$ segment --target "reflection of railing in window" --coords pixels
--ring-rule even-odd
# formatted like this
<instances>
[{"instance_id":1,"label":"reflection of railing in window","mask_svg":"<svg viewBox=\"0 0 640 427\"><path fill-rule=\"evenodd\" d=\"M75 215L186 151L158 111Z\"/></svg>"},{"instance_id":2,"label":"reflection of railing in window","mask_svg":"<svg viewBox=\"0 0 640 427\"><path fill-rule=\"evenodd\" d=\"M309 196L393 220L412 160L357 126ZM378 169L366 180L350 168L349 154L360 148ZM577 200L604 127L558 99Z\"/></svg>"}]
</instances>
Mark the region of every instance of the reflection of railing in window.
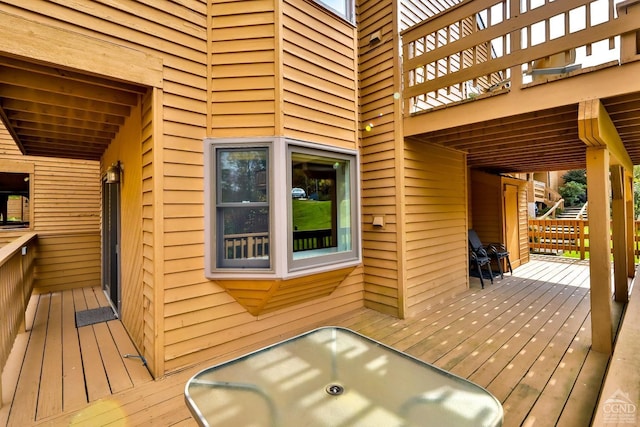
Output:
<instances>
[{"instance_id":1,"label":"reflection of railing in window","mask_svg":"<svg viewBox=\"0 0 640 427\"><path fill-rule=\"evenodd\" d=\"M336 246L333 242L333 234L331 229L321 229L317 230L293 231L293 252L327 248Z\"/></svg>"},{"instance_id":2,"label":"reflection of railing in window","mask_svg":"<svg viewBox=\"0 0 640 427\"><path fill-rule=\"evenodd\" d=\"M224 251L227 259L238 259L261 258L269 256L269 242L268 233L252 233L250 234L242 234L226 235L224 239ZM336 246L334 240L331 229L321 229L317 230L293 231L293 252L328 248Z\"/></svg>"},{"instance_id":3,"label":"reflection of railing in window","mask_svg":"<svg viewBox=\"0 0 640 427\"><path fill-rule=\"evenodd\" d=\"M226 255L226 259L237 259L260 258L268 257L269 253L269 240L268 233L253 233L251 234L244 234L226 235L224 239L224 250Z\"/></svg>"}]
</instances>

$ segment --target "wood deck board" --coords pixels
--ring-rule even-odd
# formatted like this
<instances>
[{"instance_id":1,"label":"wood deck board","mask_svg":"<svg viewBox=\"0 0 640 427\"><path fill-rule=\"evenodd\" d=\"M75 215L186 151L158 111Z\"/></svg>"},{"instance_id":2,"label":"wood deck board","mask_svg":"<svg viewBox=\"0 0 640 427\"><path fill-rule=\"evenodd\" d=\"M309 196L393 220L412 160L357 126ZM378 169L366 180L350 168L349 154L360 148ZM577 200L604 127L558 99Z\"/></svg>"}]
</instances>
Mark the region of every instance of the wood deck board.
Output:
<instances>
[{"instance_id":1,"label":"wood deck board","mask_svg":"<svg viewBox=\"0 0 640 427\"><path fill-rule=\"evenodd\" d=\"M552 314L552 311L558 309L567 299L561 295L555 295L548 304L545 312L540 311L534 312L530 319L523 324L519 323L520 327L510 335L504 335L496 336L496 340L491 342L485 349L489 352L493 351L488 359L472 373L466 377L473 381L486 386L492 382L506 369L511 373L513 360L517 362L523 358L529 360L531 352L527 353L523 352L524 348L534 337L537 339L536 333L546 333L544 327ZM455 367L451 370L457 372ZM501 340L506 337L506 341Z\"/></svg>"},{"instance_id":2,"label":"wood deck board","mask_svg":"<svg viewBox=\"0 0 640 427\"><path fill-rule=\"evenodd\" d=\"M539 353L535 360L528 368L525 375L520 379L507 398L503 400L505 409L509 411L511 421L517 424L523 422L532 407L536 402L549 382L553 373L566 353L576 335L576 330L585 322L588 315L588 310L584 313L579 313L580 307L575 312L575 316L566 322L566 331L559 329L549 342L544 345L543 351ZM577 359L576 363L581 364L583 359ZM551 418L545 418L546 423Z\"/></svg>"},{"instance_id":3,"label":"wood deck board","mask_svg":"<svg viewBox=\"0 0 640 427\"><path fill-rule=\"evenodd\" d=\"M120 355L139 355L138 352L120 321L113 320L106 323L108 326L117 348ZM128 358L123 358L123 362L132 383L135 385L143 384L152 380L151 374L145 366L142 359L135 357L130 357Z\"/></svg>"},{"instance_id":4,"label":"wood deck board","mask_svg":"<svg viewBox=\"0 0 640 427\"><path fill-rule=\"evenodd\" d=\"M524 421L528 424L533 425L544 423L556 424L568 400L580 373L584 366L590 350L591 334L591 320L589 315L568 348L564 353L561 361L556 365L551 377L545 380L544 389L531 408L525 408L528 412ZM519 403L513 402L512 407Z\"/></svg>"},{"instance_id":5,"label":"wood deck board","mask_svg":"<svg viewBox=\"0 0 640 427\"><path fill-rule=\"evenodd\" d=\"M551 300L551 295L541 286L535 287L532 283L530 292L517 301L513 307L509 307L473 335L469 336L454 349L434 360L440 366L444 369L454 371L459 375L467 376L474 372L483 363L511 336L521 327L529 321L536 313L534 309L535 303L544 304ZM520 307L525 307L524 311Z\"/></svg>"},{"instance_id":6,"label":"wood deck board","mask_svg":"<svg viewBox=\"0 0 640 427\"><path fill-rule=\"evenodd\" d=\"M542 313L525 326L494 355L492 362L474 373L469 379L488 388L499 400L504 401L515 387L527 373L530 368L553 337L560 325L554 326L560 322L550 323L553 313ZM568 299L554 298L558 303L558 309L568 310L571 303ZM483 369L488 366L494 369Z\"/></svg>"},{"instance_id":7,"label":"wood deck board","mask_svg":"<svg viewBox=\"0 0 640 427\"><path fill-rule=\"evenodd\" d=\"M111 393L116 393L129 388L134 387L126 368L122 356L119 352L106 322L102 322L93 325L96 340L102 344L99 347L100 354Z\"/></svg>"},{"instance_id":8,"label":"wood deck board","mask_svg":"<svg viewBox=\"0 0 640 427\"><path fill-rule=\"evenodd\" d=\"M47 328L42 367L42 372L45 373L41 378L38 398L37 415L38 418L50 416L62 412L62 360L60 356L62 353L62 295L58 292L50 294L50 307Z\"/></svg>"},{"instance_id":9,"label":"wood deck board","mask_svg":"<svg viewBox=\"0 0 640 427\"><path fill-rule=\"evenodd\" d=\"M585 426L589 425L592 418L605 374L607 368L608 358L605 354L589 351L589 352L572 390L565 406L562 411L557 423L558 427Z\"/></svg>"},{"instance_id":10,"label":"wood deck board","mask_svg":"<svg viewBox=\"0 0 640 427\"><path fill-rule=\"evenodd\" d=\"M63 309L62 332L64 357L62 357L63 367L63 406L65 411L71 410L79 407L87 403L87 399L79 338L75 322L75 309L73 293L69 292L63 292Z\"/></svg>"},{"instance_id":11,"label":"wood deck board","mask_svg":"<svg viewBox=\"0 0 640 427\"><path fill-rule=\"evenodd\" d=\"M35 420L37 405L38 391L38 387L34 387L34 384L39 384L40 380L42 362L46 337L46 328L48 320L50 301L50 296L47 294L40 297L38 302L34 320L21 371L18 381L13 402L19 404L12 404L10 411L8 426L12 426L21 427L31 425Z\"/></svg>"},{"instance_id":12,"label":"wood deck board","mask_svg":"<svg viewBox=\"0 0 640 427\"><path fill-rule=\"evenodd\" d=\"M407 319L397 319L366 308L360 308L326 323L350 328L383 343L408 352L486 387L502 400L505 410L504 426L544 426L551 425L580 426L589 425L607 363L607 358L591 351L588 280L588 266L583 262L563 262L534 261L517 268L513 277L509 275L484 289L472 288L457 297ZM139 358L122 358L122 354L137 354L119 320L114 320L100 326L105 337L109 333L117 350L108 355L103 351L102 357L117 358L124 366L133 386L89 403L78 409L40 420L36 425L75 425L94 426L98 419L100 425L167 425L190 426L195 425L184 403L183 394L186 381L204 367L226 360L221 357L153 381ZM90 350L82 347L82 356L86 359ZM86 290L81 299L87 305ZM72 299L77 303L79 299L74 291ZM94 330L96 325L79 329ZM38 316L33 325L41 323ZM94 298L100 300L94 289Z\"/></svg>"},{"instance_id":13,"label":"wood deck board","mask_svg":"<svg viewBox=\"0 0 640 427\"><path fill-rule=\"evenodd\" d=\"M101 359L100 352L93 325L78 328L82 357L83 369L85 373L86 385L88 401L91 402L103 397L110 395L109 382Z\"/></svg>"}]
</instances>

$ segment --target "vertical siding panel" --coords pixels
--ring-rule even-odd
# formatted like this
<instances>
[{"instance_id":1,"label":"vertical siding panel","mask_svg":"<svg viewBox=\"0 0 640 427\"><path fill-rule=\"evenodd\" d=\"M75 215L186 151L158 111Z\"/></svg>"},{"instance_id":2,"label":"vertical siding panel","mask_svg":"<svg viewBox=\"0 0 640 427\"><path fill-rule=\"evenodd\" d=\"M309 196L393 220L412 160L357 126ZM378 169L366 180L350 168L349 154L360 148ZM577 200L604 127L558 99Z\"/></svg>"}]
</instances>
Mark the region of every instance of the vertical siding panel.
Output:
<instances>
[{"instance_id":1,"label":"vertical siding panel","mask_svg":"<svg viewBox=\"0 0 640 427\"><path fill-rule=\"evenodd\" d=\"M401 316L404 310L401 304L404 279L402 261L403 218L402 213L402 156L397 154L402 150L401 122L397 121L399 105L394 93L400 91L399 81L394 79L394 64L399 55L397 30L394 21L394 2L388 0L382 1L369 0L358 2L359 30L359 69L361 122L359 131L361 136L363 236L363 251L365 270L365 306L393 315ZM384 217L385 227L375 228L372 223L375 216ZM381 42L369 44L370 35L380 31Z\"/></svg>"},{"instance_id":2,"label":"vertical siding panel","mask_svg":"<svg viewBox=\"0 0 640 427\"><path fill-rule=\"evenodd\" d=\"M143 348L143 321L141 308L143 304L142 293L143 289L142 272L142 203L142 105L138 105L127 119L120 132L112 142L103 156L103 169L120 160L122 172L120 187L121 247L120 251L121 273L120 281L121 285L121 319L138 348Z\"/></svg>"},{"instance_id":3,"label":"vertical siding panel","mask_svg":"<svg viewBox=\"0 0 640 427\"><path fill-rule=\"evenodd\" d=\"M504 239L502 230L503 218L501 179L500 175L493 175L474 170L471 173L471 195L473 218L473 227L483 242L500 242Z\"/></svg>"},{"instance_id":4,"label":"vertical siding panel","mask_svg":"<svg viewBox=\"0 0 640 427\"><path fill-rule=\"evenodd\" d=\"M0 170L7 170L3 165L16 167L21 164L33 166L32 193L29 200L33 206L32 231L38 232L38 256L36 260L36 276L35 287L40 291L67 289L84 286L100 286L100 199L99 162L23 155L4 126L0 124ZM14 238L20 235L20 231L12 230L11 234ZM0 230L0 235L7 235L5 230Z\"/></svg>"},{"instance_id":5,"label":"vertical siding panel","mask_svg":"<svg viewBox=\"0 0 640 427\"><path fill-rule=\"evenodd\" d=\"M405 151L406 159L407 246L406 253L408 313L418 313L433 304L447 299L467 288L467 248L466 237L467 233L466 160L465 154L442 148L416 143L407 142Z\"/></svg>"},{"instance_id":6,"label":"vertical siding panel","mask_svg":"<svg viewBox=\"0 0 640 427\"><path fill-rule=\"evenodd\" d=\"M276 129L276 53L275 6L273 1L226 1L212 0L211 5L212 22L210 47L211 51L211 128L207 135L214 137L238 137L275 135Z\"/></svg>"},{"instance_id":7,"label":"vertical siding panel","mask_svg":"<svg viewBox=\"0 0 640 427\"><path fill-rule=\"evenodd\" d=\"M293 138L352 149L356 148L357 108L357 83L355 55L356 49L355 28L340 19L330 18L315 5L302 1L284 1L283 8L283 118L284 134Z\"/></svg>"}]
</instances>

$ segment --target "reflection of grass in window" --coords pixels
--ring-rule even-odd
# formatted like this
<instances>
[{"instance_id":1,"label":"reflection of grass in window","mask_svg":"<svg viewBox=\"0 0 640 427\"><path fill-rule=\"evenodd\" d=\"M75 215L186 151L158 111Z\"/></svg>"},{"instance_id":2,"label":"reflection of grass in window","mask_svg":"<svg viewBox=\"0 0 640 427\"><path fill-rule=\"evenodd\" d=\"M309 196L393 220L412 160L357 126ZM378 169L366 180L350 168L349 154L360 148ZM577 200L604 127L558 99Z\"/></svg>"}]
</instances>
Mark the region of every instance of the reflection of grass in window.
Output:
<instances>
[{"instance_id":1,"label":"reflection of grass in window","mask_svg":"<svg viewBox=\"0 0 640 427\"><path fill-rule=\"evenodd\" d=\"M304 200L292 199L293 221L294 228L300 231L305 230L310 230L327 229L331 228L331 201L324 201Z\"/></svg>"}]
</instances>

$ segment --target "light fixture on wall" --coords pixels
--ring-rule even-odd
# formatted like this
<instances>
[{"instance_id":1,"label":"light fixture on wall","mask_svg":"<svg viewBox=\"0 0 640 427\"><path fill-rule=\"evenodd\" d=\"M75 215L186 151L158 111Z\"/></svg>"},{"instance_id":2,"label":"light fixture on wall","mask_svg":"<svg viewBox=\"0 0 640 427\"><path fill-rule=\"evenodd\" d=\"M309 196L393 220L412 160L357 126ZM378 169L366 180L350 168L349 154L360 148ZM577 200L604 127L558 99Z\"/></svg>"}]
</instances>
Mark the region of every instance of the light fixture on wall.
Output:
<instances>
[{"instance_id":1,"label":"light fixture on wall","mask_svg":"<svg viewBox=\"0 0 640 427\"><path fill-rule=\"evenodd\" d=\"M118 183L120 182L121 174L121 170L120 163L118 160L117 162L108 167L106 171L106 183L111 184Z\"/></svg>"}]
</instances>

